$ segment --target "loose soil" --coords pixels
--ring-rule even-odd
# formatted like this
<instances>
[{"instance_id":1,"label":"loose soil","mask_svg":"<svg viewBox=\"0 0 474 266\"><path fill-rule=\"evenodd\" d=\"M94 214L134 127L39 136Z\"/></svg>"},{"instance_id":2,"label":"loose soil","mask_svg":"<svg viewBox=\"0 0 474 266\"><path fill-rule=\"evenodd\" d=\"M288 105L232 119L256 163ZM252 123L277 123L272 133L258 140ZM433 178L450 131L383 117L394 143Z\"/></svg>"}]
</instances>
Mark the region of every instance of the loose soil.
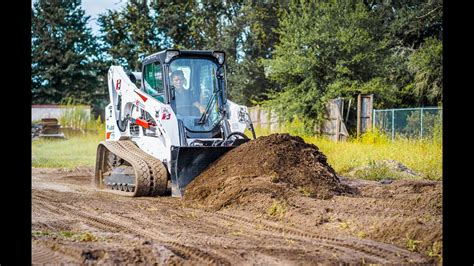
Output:
<instances>
[{"instance_id":1,"label":"loose soil","mask_svg":"<svg viewBox=\"0 0 474 266\"><path fill-rule=\"evenodd\" d=\"M285 200L290 196L299 191L310 197L320 199L329 199L334 196L352 192L350 188L341 184L334 170L327 162L327 158L315 145L305 143L303 139L285 134L272 134L244 144L230 151L220 158L197 177L187 186L185 194L185 201L190 202L195 206L205 206L211 209L218 210L225 206L238 206L255 205L255 197L266 198L266 202L273 200Z\"/></svg>"},{"instance_id":2,"label":"loose soil","mask_svg":"<svg viewBox=\"0 0 474 266\"><path fill-rule=\"evenodd\" d=\"M188 186L184 199L168 197L150 197L130 198L98 191L92 185L93 168L78 168L74 170L32 168L32 242L33 264L52 263L189 264L304 264L345 262L356 264L374 263L383 264L422 263L440 263L442 236L442 182L415 180L399 180L391 182L367 181L338 177L316 146L304 143L301 139L285 135L275 135L249 142L229 152L205 171Z\"/></svg>"}]
</instances>

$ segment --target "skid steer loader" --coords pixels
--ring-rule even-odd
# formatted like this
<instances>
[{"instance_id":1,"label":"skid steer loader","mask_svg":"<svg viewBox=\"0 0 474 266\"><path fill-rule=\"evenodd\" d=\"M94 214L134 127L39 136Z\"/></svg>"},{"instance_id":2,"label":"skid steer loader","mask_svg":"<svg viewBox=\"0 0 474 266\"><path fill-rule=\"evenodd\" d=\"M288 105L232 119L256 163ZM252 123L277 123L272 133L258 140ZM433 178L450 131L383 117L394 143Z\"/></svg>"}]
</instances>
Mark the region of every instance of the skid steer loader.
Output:
<instances>
[{"instance_id":1,"label":"skid steer loader","mask_svg":"<svg viewBox=\"0 0 474 266\"><path fill-rule=\"evenodd\" d=\"M171 195L175 197L183 197L186 185L190 182L209 165L225 153L249 140L244 132L247 127L255 140L256 136L247 108L227 99L226 90L225 53L218 51L193 51L168 49L145 57L142 63L142 72L126 72L122 66L111 66L108 72L108 87L110 102L105 108L106 126L106 139L98 145L95 174L93 182L98 189L127 196L153 196L166 194L170 183ZM175 72L179 72L185 81L181 88L185 93L178 93L170 77ZM183 105L183 98L188 102L194 104Z\"/></svg>"}]
</instances>

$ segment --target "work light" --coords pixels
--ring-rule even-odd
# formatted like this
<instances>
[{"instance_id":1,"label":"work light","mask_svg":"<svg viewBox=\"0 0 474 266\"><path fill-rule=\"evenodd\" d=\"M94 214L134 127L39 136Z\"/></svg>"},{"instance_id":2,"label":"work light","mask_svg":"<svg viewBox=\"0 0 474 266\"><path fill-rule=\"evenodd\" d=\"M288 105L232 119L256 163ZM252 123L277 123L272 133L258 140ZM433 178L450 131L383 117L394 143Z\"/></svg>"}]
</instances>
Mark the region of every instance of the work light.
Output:
<instances>
[{"instance_id":1,"label":"work light","mask_svg":"<svg viewBox=\"0 0 474 266\"><path fill-rule=\"evenodd\" d=\"M169 63L172 58L178 55L179 55L179 51L175 50L168 50L166 53L165 63Z\"/></svg>"},{"instance_id":2,"label":"work light","mask_svg":"<svg viewBox=\"0 0 474 266\"><path fill-rule=\"evenodd\" d=\"M213 56L217 58L218 62L218 63L222 65L224 63L225 57L225 53L223 52L213 52Z\"/></svg>"}]
</instances>

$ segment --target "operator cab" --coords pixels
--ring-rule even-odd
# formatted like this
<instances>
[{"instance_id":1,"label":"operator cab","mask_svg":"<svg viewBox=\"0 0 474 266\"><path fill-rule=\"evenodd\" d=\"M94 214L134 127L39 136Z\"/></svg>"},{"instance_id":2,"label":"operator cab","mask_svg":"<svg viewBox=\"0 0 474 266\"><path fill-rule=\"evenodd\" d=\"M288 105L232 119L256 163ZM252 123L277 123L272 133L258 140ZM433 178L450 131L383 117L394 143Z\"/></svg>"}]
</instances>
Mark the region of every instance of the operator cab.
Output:
<instances>
[{"instance_id":1,"label":"operator cab","mask_svg":"<svg viewBox=\"0 0 474 266\"><path fill-rule=\"evenodd\" d=\"M171 105L180 125L180 131L184 131L186 138L223 138L220 123L226 115L224 105L226 100L225 89L225 71L224 62L225 56L224 52L213 51L166 50L146 57L143 62L142 77L142 90L162 103Z\"/></svg>"}]
</instances>

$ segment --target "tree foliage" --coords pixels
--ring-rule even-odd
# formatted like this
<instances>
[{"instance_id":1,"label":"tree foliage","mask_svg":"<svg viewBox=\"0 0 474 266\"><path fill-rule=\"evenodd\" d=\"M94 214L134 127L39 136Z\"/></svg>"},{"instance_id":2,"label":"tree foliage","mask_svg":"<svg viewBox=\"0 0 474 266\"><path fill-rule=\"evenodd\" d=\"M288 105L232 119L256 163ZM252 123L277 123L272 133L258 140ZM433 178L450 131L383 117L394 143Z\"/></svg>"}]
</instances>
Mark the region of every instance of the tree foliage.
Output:
<instances>
[{"instance_id":1,"label":"tree foliage","mask_svg":"<svg viewBox=\"0 0 474 266\"><path fill-rule=\"evenodd\" d=\"M97 46L90 30L86 24L89 18L81 7L81 0L39 0L34 3L32 10L32 24L31 28L32 38L32 102L37 103L58 103L67 99L73 99L79 103L90 103L96 94L99 80L97 66L94 62L97 58Z\"/></svg>"},{"instance_id":2,"label":"tree foliage","mask_svg":"<svg viewBox=\"0 0 474 266\"><path fill-rule=\"evenodd\" d=\"M146 1L133 0L128 2L122 10L109 10L105 13L100 15L97 22L100 26L102 46L103 53L107 54L107 64L121 65L130 70L135 71L141 71L141 61L144 57L162 49L162 45L165 45L165 40L161 36L161 32L157 27L154 17L152 17L149 5Z\"/></svg>"},{"instance_id":3,"label":"tree foliage","mask_svg":"<svg viewBox=\"0 0 474 266\"><path fill-rule=\"evenodd\" d=\"M273 51L273 58L263 61L270 79L283 87L275 89L266 105L277 111L283 119L290 120L295 116L302 119L308 131L312 131L313 126L325 116L325 104L331 99L339 97L351 98L360 93L373 93L376 97L375 108L403 106L405 104L437 104L441 97L442 83L441 43L438 38L441 34L439 10L442 9L438 2L404 1L399 2L367 3L352 1L329 1L301 0L290 1L288 10L282 10L277 31L280 37ZM425 41L425 36L431 36L433 41Z\"/></svg>"},{"instance_id":4,"label":"tree foliage","mask_svg":"<svg viewBox=\"0 0 474 266\"><path fill-rule=\"evenodd\" d=\"M387 46L382 40L378 39L376 34L378 22L361 2L337 1L318 2L314 1L291 1L288 10L283 12L278 30L280 37L274 51L274 58L264 61L270 78L276 82L283 85L283 90L275 92L268 104L279 111L284 118L290 119L295 115L303 119L308 128L312 127L315 121L322 119L324 115L323 111L326 102L336 97L352 95L358 93L373 93L381 90L385 82L382 76L383 70L381 62L387 51ZM387 90L385 100L393 99L394 90Z\"/></svg>"},{"instance_id":5,"label":"tree foliage","mask_svg":"<svg viewBox=\"0 0 474 266\"><path fill-rule=\"evenodd\" d=\"M80 0L37 0L32 11L32 90L34 103L57 102L69 97L102 106L106 99L105 76L110 65L121 65L130 70L139 71L143 57L167 48L198 50L221 50L226 53L228 88L230 98L240 104L250 105L263 104L279 112L281 117L290 121L295 117L303 121L308 131L324 117L324 105L331 99L341 97L354 99L360 93L374 93L376 108L385 108L440 104L442 100L442 16L443 4L441 0L337 1L333 0L231 1L205 0L199 1L129 0L122 9L105 11L99 17L100 32L97 43L86 25L88 18L80 7Z\"/></svg>"},{"instance_id":6,"label":"tree foliage","mask_svg":"<svg viewBox=\"0 0 474 266\"><path fill-rule=\"evenodd\" d=\"M435 38L428 38L422 46L416 51L413 54L410 58L408 65L410 70L414 76L414 82L413 86L415 94L420 104L434 103L437 104L442 102L443 75L442 64L442 45L441 41Z\"/></svg>"},{"instance_id":7,"label":"tree foliage","mask_svg":"<svg viewBox=\"0 0 474 266\"><path fill-rule=\"evenodd\" d=\"M267 94L268 90L274 88L278 85L267 77L265 73L264 65L262 60L271 58L274 46L279 37L278 33L274 30L278 27L279 22L277 14L280 9L286 8L286 4L270 1L266 2L248 2L243 5L241 9L241 14L238 18L239 20L238 27L241 37L237 43L241 51L236 62L232 72L229 76L230 92L230 96L239 103L249 105L257 104L268 99Z\"/></svg>"}]
</instances>

